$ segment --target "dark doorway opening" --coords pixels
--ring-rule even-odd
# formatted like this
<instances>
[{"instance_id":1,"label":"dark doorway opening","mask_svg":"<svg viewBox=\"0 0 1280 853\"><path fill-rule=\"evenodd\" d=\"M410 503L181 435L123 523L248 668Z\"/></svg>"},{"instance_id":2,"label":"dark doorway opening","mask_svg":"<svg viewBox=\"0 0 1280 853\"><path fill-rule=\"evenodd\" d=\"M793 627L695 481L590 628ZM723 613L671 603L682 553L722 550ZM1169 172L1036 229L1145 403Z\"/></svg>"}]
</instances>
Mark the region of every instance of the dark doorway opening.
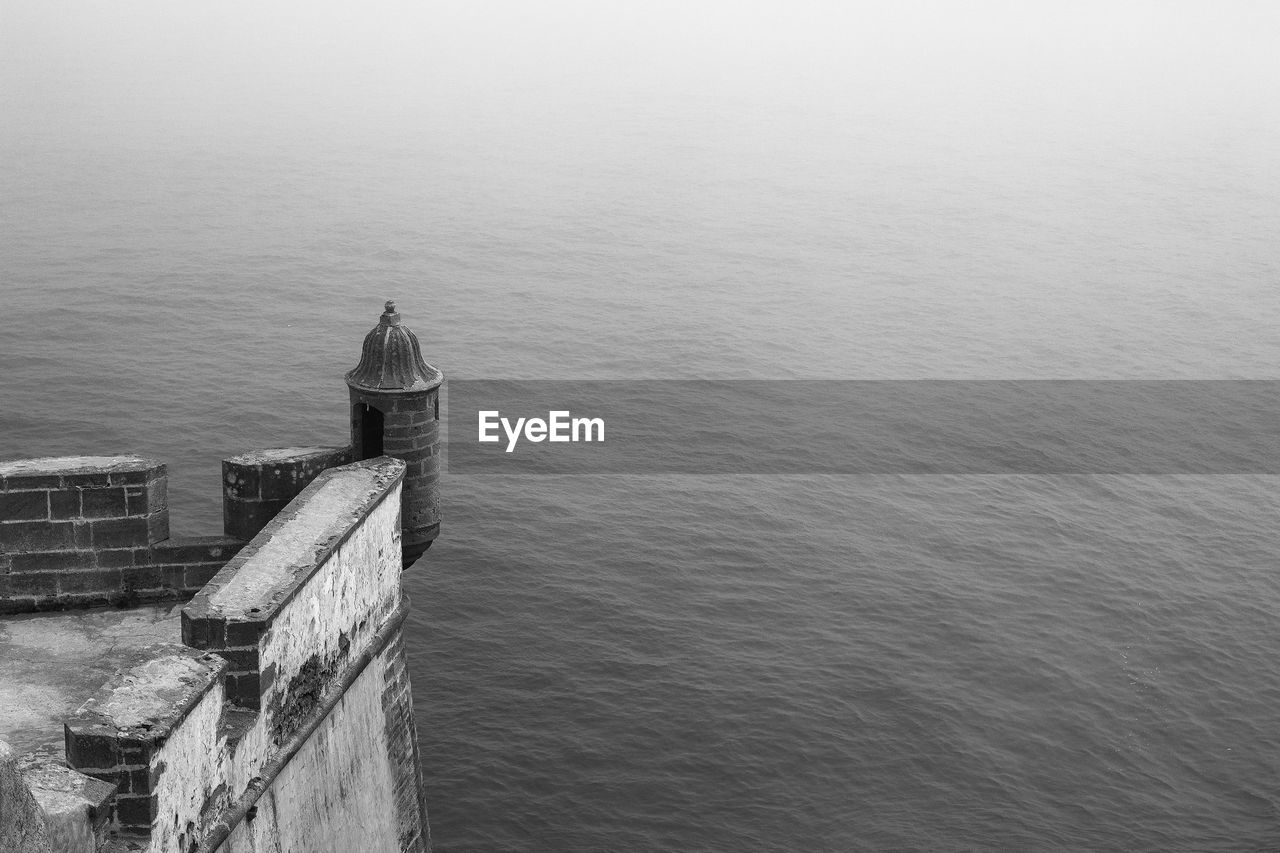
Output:
<instances>
[{"instance_id":1,"label":"dark doorway opening","mask_svg":"<svg viewBox=\"0 0 1280 853\"><path fill-rule=\"evenodd\" d=\"M354 408L354 416L357 422L357 434L359 443L357 453L359 460L372 459L383 455L383 440L384 418L383 413L378 409L366 404L357 404Z\"/></svg>"}]
</instances>

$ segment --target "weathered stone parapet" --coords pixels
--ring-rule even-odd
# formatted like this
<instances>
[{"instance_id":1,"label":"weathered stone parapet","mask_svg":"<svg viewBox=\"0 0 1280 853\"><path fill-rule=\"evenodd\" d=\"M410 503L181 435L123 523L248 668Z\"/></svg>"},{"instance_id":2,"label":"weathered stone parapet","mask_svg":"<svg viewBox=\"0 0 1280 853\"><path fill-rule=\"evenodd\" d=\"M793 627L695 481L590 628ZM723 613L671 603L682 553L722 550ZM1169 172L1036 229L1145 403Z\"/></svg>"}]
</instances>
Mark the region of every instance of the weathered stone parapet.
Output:
<instances>
[{"instance_id":1,"label":"weathered stone parapet","mask_svg":"<svg viewBox=\"0 0 1280 853\"><path fill-rule=\"evenodd\" d=\"M358 649L399 601L400 491L405 466L400 461L384 457L324 471L197 594L183 612L183 639L189 646L217 651L230 662L226 689L231 702L245 708L267 710L282 734L318 683L322 682L354 647Z\"/></svg>"},{"instance_id":2,"label":"weathered stone parapet","mask_svg":"<svg viewBox=\"0 0 1280 853\"><path fill-rule=\"evenodd\" d=\"M151 832L176 825L180 829L199 817L199 806L191 807L190 800L206 789L207 780L221 776L216 734L224 697L222 682L227 663L220 657L177 645L159 645L138 650L133 663L108 682L65 723L67 764L79 772L116 785L115 816L120 827Z\"/></svg>"},{"instance_id":3,"label":"weathered stone parapet","mask_svg":"<svg viewBox=\"0 0 1280 853\"><path fill-rule=\"evenodd\" d=\"M283 836L307 850L342 849L419 853L428 847L409 680L399 631L409 609L400 592L400 495L404 463L386 457L324 471L215 577L183 611L184 645L142 645L120 661L121 670L65 720L66 788L77 778L85 783L65 822L65 838L99 838L109 813L116 828L149 853L202 849L266 851ZM198 566L219 557L220 538L174 542L148 549L175 565ZM334 838L349 839L354 846L327 846ZM254 821L260 804L271 819ZM246 848L230 836L250 839Z\"/></svg>"},{"instance_id":4,"label":"weathered stone parapet","mask_svg":"<svg viewBox=\"0 0 1280 853\"><path fill-rule=\"evenodd\" d=\"M400 494L405 464L386 456L322 472L183 609L183 641L227 658L227 701L216 737L226 760L221 793L209 800L222 804L215 820L205 823L199 850L230 853L270 851L273 837L287 836L298 850L425 851L428 847L409 680L399 633L408 607L400 592L401 553ZM353 822L343 816L353 811L371 817Z\"/></svg>"},{"instance_id":5,"label":"weathered stone parapet","mask_svg":"<svg viewBox=\"0 0 1280 853\"><path fill-rule=\"evenodd\" d=\"M352 462L351 448L347 447L320 446L316 447L295 447L259 450L226 459L222 461L224 533L228 536L249 541L260 531L322 471Z\"/></svg>"},{"instance_id":6,"label":"weathered stone parapet","mask_svg":"<svg viewBox=\"0 0 1280 853\"><path fill-rule=\"evenodd\" d=\"M0 464L0 567L0 614L188 597L200 588L243 543L228 537L170 539L166 468L162 463L136 456L29 459Z\"/></svg>"},{"instance_id":7,"label":"weathered stone parapet","mask_svg":"<svg viewBox=\"0 0 1280 853\"><path fill-rule=\"evenodd\" d=\"M0 463L0 550L12 553L86 551L95 549L144 546L168 537L168 520L166 467L161 463L138 456L68 457L31 459Z\"/></svg>"}]
</instances>

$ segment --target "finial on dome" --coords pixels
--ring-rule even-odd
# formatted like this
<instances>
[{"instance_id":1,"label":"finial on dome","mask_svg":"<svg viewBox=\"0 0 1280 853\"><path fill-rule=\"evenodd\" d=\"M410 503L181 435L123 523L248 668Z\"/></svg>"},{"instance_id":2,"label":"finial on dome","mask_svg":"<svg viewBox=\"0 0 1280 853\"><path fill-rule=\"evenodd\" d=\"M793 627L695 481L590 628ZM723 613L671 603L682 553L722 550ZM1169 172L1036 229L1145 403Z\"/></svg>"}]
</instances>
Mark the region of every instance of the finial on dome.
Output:
<instances>
[{"instance_id":1,"label":"finial on dome","mask_svg":"<svg viewBox=\"0 0 1280 853\"><path fill-rule=\"evenodd\" d=\"M393 325L400 325L400 316L396 309L396 305L394 300L386 300L384 307L384 311L380 319L380 324Z\"/></svg>"}]
</instances>

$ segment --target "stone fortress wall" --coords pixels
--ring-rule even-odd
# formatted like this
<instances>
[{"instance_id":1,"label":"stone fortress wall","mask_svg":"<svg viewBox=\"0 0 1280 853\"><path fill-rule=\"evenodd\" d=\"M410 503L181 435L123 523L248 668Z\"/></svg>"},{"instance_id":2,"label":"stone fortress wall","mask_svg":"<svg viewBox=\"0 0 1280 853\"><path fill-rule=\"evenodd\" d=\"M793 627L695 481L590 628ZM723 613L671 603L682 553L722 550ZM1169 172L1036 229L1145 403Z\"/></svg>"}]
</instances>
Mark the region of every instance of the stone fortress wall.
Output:
<instances>
[{"instance_id":1,"label":"stone fortress wall","mask_svg":"<svg viewBox=\"0 0 1280 853\"><path fill-rule=\"evenodd\" d=\"M50 637L117 612L152 612L159 632L173 631L170 641L113 645L103 670L115 674L80 694L66 691L55 668L28 667L17 684L0 685L0 713L5 709L5 691L44 696L45 678L73 700L46 728L33 724L7 735L29 749L21 754L5 747L6 729L0 718L0 851L112 851L263 853L267 851L426 851L430 848L409 678L401 629L410 605L401 592L400 571L427 548L439 529L436 453L434 416L425 430L408 429L435 415L439 371L424 372L416 341L390 305L362 353L362 385L383 384L378 393L352 388L352 446L287 448L245 454L223 461L224 537L169 539L165 466L141 457L80 457L0 463L0 614L0 677L5 653L16 659L23 648L4 649L4 635ZM378 431L389 419L396 432L384 438ZM395 383L411 385L399 399ZM399 365L398 354L417 362Z\"/></svg>"}]
</instances>

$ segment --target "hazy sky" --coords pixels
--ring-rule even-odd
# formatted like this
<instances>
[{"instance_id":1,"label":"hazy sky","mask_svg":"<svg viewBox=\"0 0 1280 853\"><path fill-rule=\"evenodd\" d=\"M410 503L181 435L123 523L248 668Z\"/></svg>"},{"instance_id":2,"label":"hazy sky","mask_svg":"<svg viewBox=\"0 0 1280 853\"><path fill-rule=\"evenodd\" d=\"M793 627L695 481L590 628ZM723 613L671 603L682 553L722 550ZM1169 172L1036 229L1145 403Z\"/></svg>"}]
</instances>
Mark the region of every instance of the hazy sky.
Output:
<instances>
[{"instance_id":1,"label":"hazy sky","mask_svg":"<svg viewBox=\"0 0 1280 853\"><path fill-rule=\"evenodd\" d=\"M0 0L0 102L8 136L42 133L142 135L184 128L199 132L227 131L284 121L326 130L373 123L419 126L480 110L588 110L639 95L674 101L706 95L740 98L765 110L778 103L878 103L925 111L982 99L1040 100L1071 109L1185 110L1189 102L1212 111L1275 112L1280 87L1280 5L1273 2L901 2L506 2L229 2Z\"/></svg>"}]
</instances>

